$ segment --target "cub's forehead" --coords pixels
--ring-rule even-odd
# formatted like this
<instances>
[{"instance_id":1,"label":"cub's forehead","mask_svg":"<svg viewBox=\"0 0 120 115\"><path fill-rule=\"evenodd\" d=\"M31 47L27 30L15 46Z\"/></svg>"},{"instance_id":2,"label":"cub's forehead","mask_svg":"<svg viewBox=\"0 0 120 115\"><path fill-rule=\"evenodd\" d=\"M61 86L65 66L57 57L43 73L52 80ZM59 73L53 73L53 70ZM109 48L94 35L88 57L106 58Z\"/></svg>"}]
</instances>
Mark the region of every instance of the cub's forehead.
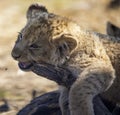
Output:
<instances>
[{"instance_id":1,"label":"cub's forehead","mask_svg":"<svg viewBox=\"0 0 120 115\"><path fill-rule=\"evenodd\" d=\"M49 40L50 36L49 34L48 34L44 31L43 30L44 28L32 26L28 27L26 27L22 30L21 34L22 32L22 39L23 41L27 41L28 43L32 43L38 41L39 40L40 41L45 40ZM48 35L49 35L49 36L48 37Z\"/></svg>"},{"instance_id":2,"label":"cub's forehead","mask_svg":"<svg viewBox=\"0 0 120 115\"><path fill-rule=\"evenodd\" d=\"M24 28L23 28L22 32L25 39L29 39L29 40L34 38L34 40L39 39L37 38L51 39L56 36L64 32L65 31L66 31L68 23L67 19L63 19L63 17L61 17L51 14L50 13L47 19L43 18L35 18L31 20L29 20Z\"/></svg>"},{"instance_id":3,"label":"cub's forehead","mask_svg":"<svg viewBox=\"0 0 120 115\"><path fill-rule=\"evenodd\" d=\"M31 24L27 24L21 31L22 37L22 41L27 43L28 44L29 44L42 41L49 41L49 38L50 40L52 36L52 32L50 32L50 30L45 23L43 26L43 22L41 25L40 22L37 26L35 23L29 23Z\"/></svg>"}]
</instances>

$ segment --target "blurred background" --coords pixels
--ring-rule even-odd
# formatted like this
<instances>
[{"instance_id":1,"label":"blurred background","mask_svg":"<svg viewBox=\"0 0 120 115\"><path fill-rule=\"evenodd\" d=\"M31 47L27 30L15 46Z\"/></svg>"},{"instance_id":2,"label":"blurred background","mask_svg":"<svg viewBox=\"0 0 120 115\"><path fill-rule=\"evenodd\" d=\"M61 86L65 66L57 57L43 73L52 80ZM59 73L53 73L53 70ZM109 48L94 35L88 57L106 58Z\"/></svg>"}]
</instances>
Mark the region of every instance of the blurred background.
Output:
<instances>
[{"instance_id":1,"label":"blurred background","mask_svg":"<svg viewBox=\"0 0 120 115\"><path fill-rule=\"evenodd\" d=\"M46 6L46 7L49 11L63 16L68 17L74 20L80 25L84 28L88 30L91 30L102 33L106 34L106 25L107 21L109 21L116 25L120 27L120 0L66 0L0 0L0 115L16 115L17 112L24 106L29 103L32 98L32 93L35 89L37 92L37 96L49 91L51 91L57 89L57 85L53 82L36 75L34 73L30 72L23 72L18 68L17 63L16 61L12 59L11 54L12 47L14 46L14 42L16 41L17 35L18 33L25 24L26 22L26 11L30 4L34 3L38 3ZM4 107L4 106L9 108L5 110L7 111L2 113L1 108ZM9 111L6 110L10 109Z\"/></svg>"}]
</instances>

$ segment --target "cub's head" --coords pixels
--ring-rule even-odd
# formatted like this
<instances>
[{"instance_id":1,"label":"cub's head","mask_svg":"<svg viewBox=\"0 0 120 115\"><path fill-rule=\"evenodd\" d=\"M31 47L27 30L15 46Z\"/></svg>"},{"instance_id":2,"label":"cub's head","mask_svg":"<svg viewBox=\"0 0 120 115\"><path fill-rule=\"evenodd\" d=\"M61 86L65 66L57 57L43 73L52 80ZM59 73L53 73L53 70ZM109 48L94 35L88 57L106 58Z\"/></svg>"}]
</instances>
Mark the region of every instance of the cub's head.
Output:
<instances>
[{"instance_id":1,"label":"cub's head","mask_svg":"<svg viewBox=\"0 0 120 115\"><path fill-rule=\"evenodd\" d=\"M48 12L46 8L43 6L39 6L38 4L34 4L29 7L27 13L27 23L24 28L23 28L19 34L16 42L11 54L12 54L12 57L19 62L19 67L23 70L29 70L29 69L35 61L37 63L44 62L56 65L60 65L64 64L67 59L75 48L76 48L77 44L76 35L78 34L79 28L76 24L68 19Z\"/></svg>"}]
</instances>

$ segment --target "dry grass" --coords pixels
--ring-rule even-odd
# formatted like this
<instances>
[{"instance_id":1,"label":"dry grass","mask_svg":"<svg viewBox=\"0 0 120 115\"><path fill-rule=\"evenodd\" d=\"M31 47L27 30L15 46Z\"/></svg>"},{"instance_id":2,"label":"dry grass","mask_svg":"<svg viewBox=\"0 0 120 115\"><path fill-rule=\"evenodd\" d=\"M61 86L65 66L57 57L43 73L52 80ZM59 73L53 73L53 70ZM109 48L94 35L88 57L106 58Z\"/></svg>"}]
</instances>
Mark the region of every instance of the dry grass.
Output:
<instances>
[{"instance_id":1,"label":"dry grass","mask_svg":"<svg viewBox=\"0 0 120 115\"><path fill-rule=\"evenodd\" d=\"M110 0L100 0L102 1L94 0L48 0L33 0L21 0L20 1L14 0L1 0L0 7L0 76L0 99L4 98L8 99L9 103L11 106L11 111L4 113L0 114L3 115L15 115L18 110L23 106L28 103L31 98L31 92L34 88L35 89L40 92L39 93L39 94L52 90L57 89L56 84L32 73L25 73L19 70L17 66L17 62L14 61L11 57L10 53L16 39L17 34L20 30L25 24L26 20L25 15L27 9L30 4L37 2L46 5L46 6L49 10L50 11L67 17L71 18L85 28L103 33L105 33L106 23L108 21L110 21L119 26L120 26L120 9L114 10L109 10L106 8L109 1Z\"/></svg>"}]
</instances>

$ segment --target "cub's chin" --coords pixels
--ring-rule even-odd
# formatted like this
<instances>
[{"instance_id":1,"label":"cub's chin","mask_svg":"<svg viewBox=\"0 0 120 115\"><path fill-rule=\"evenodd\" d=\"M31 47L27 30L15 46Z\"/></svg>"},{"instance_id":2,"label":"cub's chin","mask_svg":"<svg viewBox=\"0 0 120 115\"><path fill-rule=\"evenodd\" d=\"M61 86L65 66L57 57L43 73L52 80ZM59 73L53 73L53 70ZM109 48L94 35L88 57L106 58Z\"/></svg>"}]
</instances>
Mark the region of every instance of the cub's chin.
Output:
<instances>
[{"instance_id":1,"label":"cub's chin","mask_svg":"<svg viewBox=\"0 0 120 115\"><path fill-rule=\"evenodd\" d=\"M33 63L29 62L19 62L18 65L21 70L26 71L30 71L33 66Z\"/></svg>"}]
</instances>

